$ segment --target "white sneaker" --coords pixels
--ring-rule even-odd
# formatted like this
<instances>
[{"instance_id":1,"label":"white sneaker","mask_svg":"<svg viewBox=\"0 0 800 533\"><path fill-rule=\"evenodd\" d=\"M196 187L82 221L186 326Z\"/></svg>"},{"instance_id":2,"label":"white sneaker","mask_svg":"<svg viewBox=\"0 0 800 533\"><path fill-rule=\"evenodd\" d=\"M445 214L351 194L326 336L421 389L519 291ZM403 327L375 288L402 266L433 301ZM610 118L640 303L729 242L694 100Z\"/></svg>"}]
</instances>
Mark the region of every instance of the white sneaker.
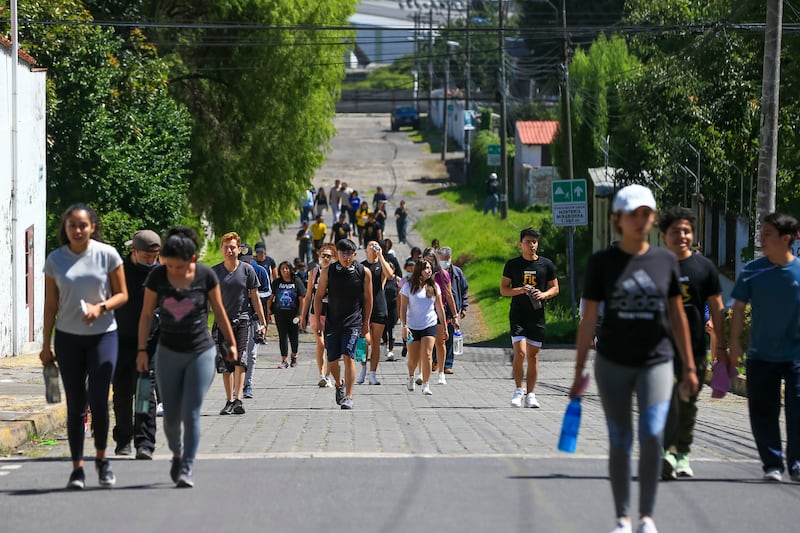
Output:
<instances>
[{"instance_id":1,"label":"white sneaker","mask_svg":"<svg viewBox=\"0 0 800 533\"><path fill-rule=\"evenodd\" d=\"M355 382L357 384L363 384L365 381L367 370L367 369L366 365L362 365L358 376Z\"/></svg>"},{"instance_id":2,"label":"white sneaker","mask_svg":"<svg viewBox=\"0 0 800 533\"><path fill-rule=\"evenodd\" d=\"M418 374L415 380L416 385L421 385L423 384L422 375L423 374Z\"/></svg>"},{"instance_id":3,"label":"white sneaker","mask_svg":"<svg viewBox=\"0 0 800 533\"><path fill-rule=\"evenodd\" d=\"M393 352L391 351L390 350L387 354L386 359L388 361L395 361L395 357Z\"/></svg>"},{"instance_id":4,"label":"white sneaker","mask_svg":"<svg viewBox=\"0 0 800 533\"><path fill-rule=\"evenodd\" d=\"M374 372L370 372L369 377L369 384L372 385L380 385L381 383L377 378L376 374Z\"/></svg>"},{"instance_id":5,"label":"white sneaker","mask_svg":"<svg viewBox=\"0 0 800 533\"><path fill-rule=\"evenodd\" d=\"M627 520L618 520L615 528L610 533L632 533L632 529L631 522Z\"/></svg>"},{"instance_id":6,"label":"white sneaker","mask_svg":"<svg viewBox=\"0 0 800 533\"><path fill-rule=\"evenodd\" d=\"M159 402L156 407L156 416L158 417L162 417L164 412L163 403Z\"/></svg>"},{"instance_id":7,"label":"white sneaker","mask_svg":"<svg viewBox=\"0 0 800 533\"><path fill-rule=\"evenodd\" d=\"M332 376L326 376L326 379L327 383L325 387L326 388L333 388L334 386L333 380Z\"/></svg>"},{"instance_id":8,"label":"white sneaker","mask_svg":"<svg viewBox=\"0 0 800 533\"><path fill-rule=\"evenodd\" d=\"M320 375L318 383L318 385L320 388L324 388L328 386L328 382L327 378L323 375Z\"/></svg>"},{"instance_id":9,"label":"white sneaker","mask_svg":"<svg viewBox=\"0 0 800 533\"><path fill-rule=\"evenodd\" d=\"M640 520L636 529L636 533L657 533L657 529L651 517L645 517Z\"/></svg>"},{"instance_id":10,"label":"white sneaker","mask_svg":"<svg viewBox=\"0 0 800 533\"><path fill-rule=\"evenodd\" d=\"M510 403L514 407L521 407L522 405L525 394L522 389L516 389Z\"/></svg>"},{"instance_id":11,"label":"white sneaker","mask_svg":"<svg viewBox=\"0 0 800 533\"><path fill-rule=\"evenodd\" d=\"M432 392L430 388L428 383L424 383L423 385L422 392L423 395L432 395Z\"/></svg>"},{"instance_id":12,"label":"white sneaker","mask_svg":"<svg viewBox=\"0 0 800 533\"><path fill-rule=\"evenodd\" d=\"M535 396L535 394L531 392L526 395L525 400L525 407L528 408L538 408L541 406L540 405Z\"/></svg>"},{"instance_id":13,"label":"white sneaker","mask_svg":"<svg viewBox=\"0 0 800 533\"><path fill-rule=\"evenodd\" d=\"M782 474L780 470L776 468L769 468L765 473L763 477L764 481L777 482L782 482Z\"/></svg>"},{"instance_id":14,"label":"white sneaker","mask_svg":"<svg viewBox=\"0 0 800 533\"><path fill-rule=\"evenodd\" d=\"M447 383L446 380L444 372L439 372L439 375L437 383L443 385Z\"/></svg>"},{"instance_id":15,"label":"white sneaker","mask_svg":"<svg viewBox=\"0 0 800 533\"><path fill-rule=\"evenodd\" d=\"M407 388L410 392L415 390L415 381L414 376L409 376L407 382Z\"/></svg>"}]
</instances>

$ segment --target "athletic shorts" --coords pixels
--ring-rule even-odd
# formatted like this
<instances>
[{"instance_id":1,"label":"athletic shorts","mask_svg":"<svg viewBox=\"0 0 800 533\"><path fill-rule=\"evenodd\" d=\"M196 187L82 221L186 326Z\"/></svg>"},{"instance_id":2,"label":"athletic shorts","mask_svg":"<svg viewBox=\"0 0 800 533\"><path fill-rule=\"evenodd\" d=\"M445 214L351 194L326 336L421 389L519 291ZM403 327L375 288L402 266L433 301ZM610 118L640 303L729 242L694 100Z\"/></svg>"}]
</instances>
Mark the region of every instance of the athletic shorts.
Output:
<instances>
[{"instance_id":1,"label":"athletic shorts","mask_svg":"<svg viewBox=\"0 0 800 533\"><path fill-rule=\"evenodd\" d=\"M434 325L427 328L418 330L408 328L413 337L413 341L418 341L425 337L436 337L438 325Z\"/></svg>"},{"instance_id":2,"label":"athletic shorts","mask_svg":"<svg viewBox=\"0 0 800 533\"><path fill-rule=\"evenodd\" d=\"M540 343L544 342L545 334L545 320L543 314L539 319L535 318L531 319L527 317L521 321L514 316L510 317L510 331L512 339L516 337L522 337Z\"/></svg>"},{"instance_id":3,"label":"athletic shorts","mask_svg":"<svg viewBox=\"0 0 800 533\"><path fill-rule=\"evenodd\" d=\"M387 320L387 316L385 314L377 315L373 314L370 318L370 323L385 325Z\"/></svg>"},{"instance_id":4,"label":"athletic shorts","mask_svg":"<svg viewBox=\"0 0 800 533\"><path fill-rule=\"evenodd\" d=\"M234 372L236 366L247 367L247 349L250 337L250 319L239 319L231 322L231 326L236 339L238 355L237 361L233 362L227 360L224 356L227 352L227 344L224 339L224 337L215 324L215 338L217 345L217 373L229 373Z\"/></svg>"},{"instance_id":5,"label":"athletic shorts","mask_svg":"<svg viewBox=\"0 0 800 533\"><path fill-rule=\"evenodd\" d=\"M325 330L324 337L324 342L327 354L327 360L330 362L338 361L343 355L354 359L356 344L361 333L361 328L343 328L339 329Z\"/></svg>"}]
</instances>

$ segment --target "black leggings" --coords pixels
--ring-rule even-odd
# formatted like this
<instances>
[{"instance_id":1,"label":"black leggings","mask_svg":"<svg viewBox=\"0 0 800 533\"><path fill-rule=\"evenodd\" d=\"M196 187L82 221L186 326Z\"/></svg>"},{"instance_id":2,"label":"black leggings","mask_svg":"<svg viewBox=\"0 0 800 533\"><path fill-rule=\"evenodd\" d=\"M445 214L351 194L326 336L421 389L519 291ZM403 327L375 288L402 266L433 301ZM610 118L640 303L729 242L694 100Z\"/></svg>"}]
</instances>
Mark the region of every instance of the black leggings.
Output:
<instances>
[{"instance_id":1,"label":"black leggings","mask_svg":"<svg viewBox=\"0 0 800 533\"><path fill-rule=\"evenodd\" d=\"M387 302L387 314L385 326L382 338L383 342L388 342L389 350L391 351L394 345L394 327L397 322L398 314L396 302Z\"/></svg>"},{"instance_id":2,"label":"black leggings","mask_svg":"<svg viewBox=\"0 0 800 533\"><path fill-rule=\"evenodd\" d=\"M282 358L286 358L288 355L289 344L291 344L292 354L296 354L298 350L299 338L299 325L294 323L293 320L297 315L290 313L285 313L277 312L274 316L279 338L279 345Z\"/></svg>"},{"instance_id":3,"label":"black leggings","mask_svg":"<svg viewBox=\"0 0 800 533\"><path fill-rule=\"evenodd\" d=\"M72 461L83 459L84 433L84 418L86 414L87 400L92 414L92 423L96 450L106 450L109 428L109 415L108 402L109 390L118 356L118 336L116 330L96 335L75 335L56 330L54 341L55 352L65 391L67 407L67 431Z\"/></svg>"}]
</instances>

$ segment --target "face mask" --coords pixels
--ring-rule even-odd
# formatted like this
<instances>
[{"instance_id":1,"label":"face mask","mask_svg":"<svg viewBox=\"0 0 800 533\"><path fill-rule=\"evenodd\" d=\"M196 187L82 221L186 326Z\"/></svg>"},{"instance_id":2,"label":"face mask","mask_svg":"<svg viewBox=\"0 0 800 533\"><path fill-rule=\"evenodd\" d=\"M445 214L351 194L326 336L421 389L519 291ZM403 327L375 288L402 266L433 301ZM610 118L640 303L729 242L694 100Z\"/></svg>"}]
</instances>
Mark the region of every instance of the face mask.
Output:
<instances>
[{"instance_id":1,"label":"face mask","mask_svg":"<svg viewBox=\"0 0 800 533\"><path fill-rule=\"evenodd\" d=\"M405 272L405 278L410 279L411 275L412 277L412 272Z\"/></svg>"},{"instance_id":2,"label":"face mask","mask_svg":"<svg viewBox=\"0 0 800 533\"><path fill-rule=\"evenodd\" d=\"M441 269L446 270L450 267L450 261L441 260L439 264L440 264Z\"/></svg>"},{"instance_id":3,"label":"face mask","mask_svg":"<svg viewBox=\"0 0 800 533\"><path fill-rule=\"evenodd\" d=\"M157 261L156 261L152 263L138 262L139 265L144 267L147 268L152 268L159 265L160 263Z\"/></svg>"}]
</instances>

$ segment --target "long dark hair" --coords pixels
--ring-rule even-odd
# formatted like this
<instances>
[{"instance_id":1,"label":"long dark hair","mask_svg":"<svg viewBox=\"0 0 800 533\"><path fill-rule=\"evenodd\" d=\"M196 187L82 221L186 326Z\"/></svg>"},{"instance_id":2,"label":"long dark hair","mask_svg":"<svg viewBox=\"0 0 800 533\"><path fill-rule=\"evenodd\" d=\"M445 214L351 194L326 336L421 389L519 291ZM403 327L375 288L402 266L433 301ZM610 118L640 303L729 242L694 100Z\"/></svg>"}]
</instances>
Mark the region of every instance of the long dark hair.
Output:
<instances>
[{"instance_id":1,"label":"long dark hair","mask_svg":"<svg viewBox=\"0 0 800 533\"><path fill-rule=\"evenodd\" d=\"M421 277L421 274L425 267L430 264L427 260L423 259L417 261L414 267L410 280L410 284L411 293L415 293L425 286L426 291L426 295L429 299L435 297L436 293L436 285L433 276L433 272L427 280L423 281Z\"/></svg>"},{"instance_id":2,"label":"long dark hair","mask_svg":"<svg viewBox=\"0 0 800 533\"><path fill-rule=\"evenodd\" d=\"M66 230L66 220L71 216L73 212L82 210L87 212L91 223L94 225L95 229L91 236L91 238L102 243L101 228L101 223L95 210L83 203L77 203L69 206L62 214L61 219L58 237L61 245L65 245L69 244L69 239Z\"/></svg>"},{"instance_id":3,"label":"long dark hair","mask_svg":"<svg viewBox=\"0 0 800 533\"><path fill-rule=\"evenodd\" d=\"M278 266L277 271L278 269L278 277L283 281L282 268L285 264L288 268L290 273L290 281L293 281L295 277L295 271L292 265L289 261L282 261Z\"/></svg>"}]
</instances>

